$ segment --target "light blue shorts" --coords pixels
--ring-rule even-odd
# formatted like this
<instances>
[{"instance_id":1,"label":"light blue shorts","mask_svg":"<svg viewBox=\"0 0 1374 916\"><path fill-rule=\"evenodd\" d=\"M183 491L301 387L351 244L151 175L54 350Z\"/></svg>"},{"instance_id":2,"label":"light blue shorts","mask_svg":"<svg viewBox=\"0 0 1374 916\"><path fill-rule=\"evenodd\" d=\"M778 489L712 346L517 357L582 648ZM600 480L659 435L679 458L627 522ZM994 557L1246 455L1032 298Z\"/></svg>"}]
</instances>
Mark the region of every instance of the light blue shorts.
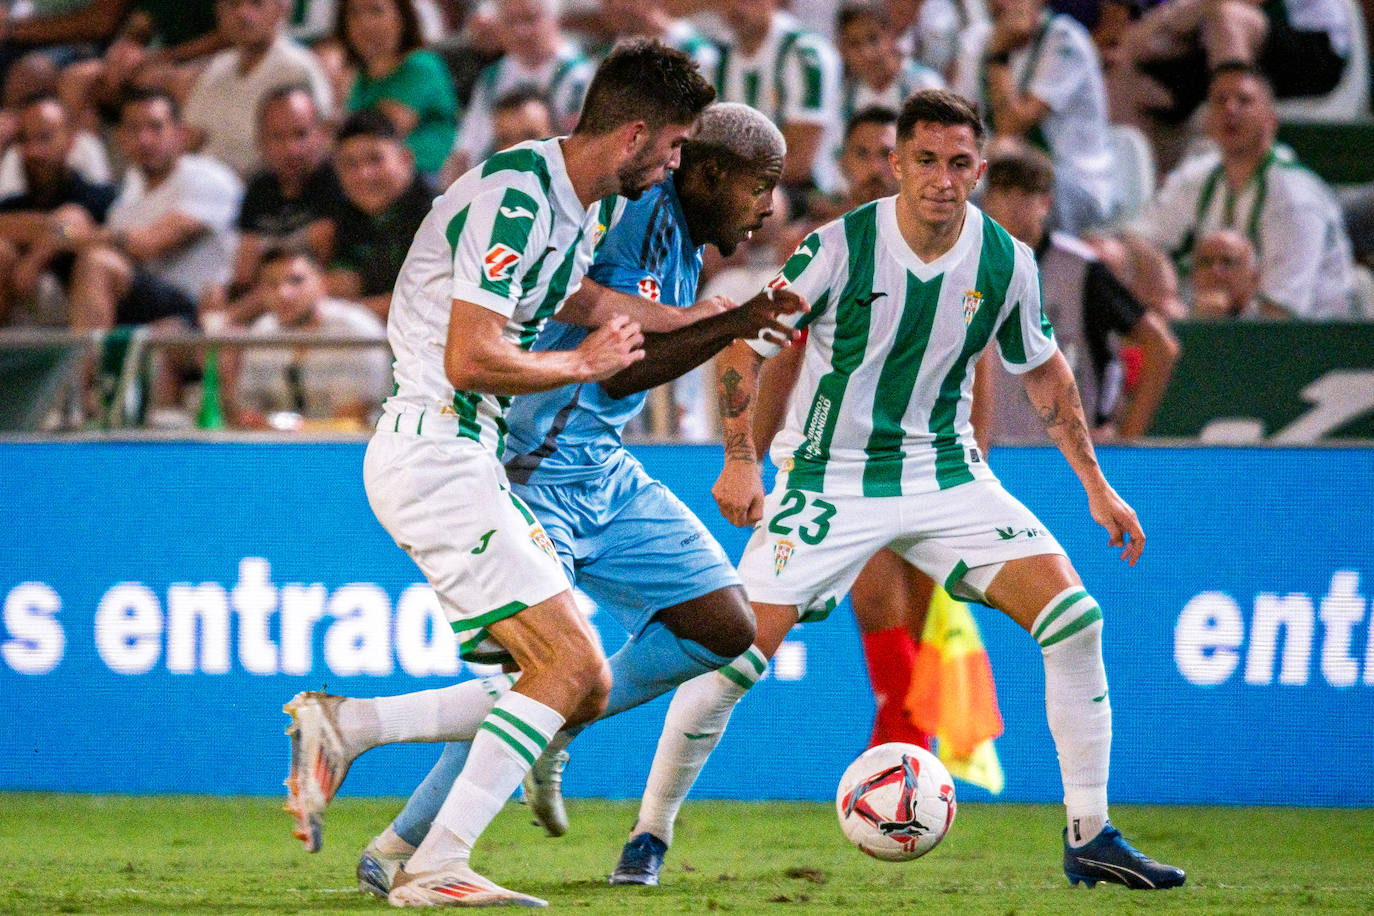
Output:
<instances>
[{"instance_id":1,"label":"light blue shorts","mask_svg":"<svg viewBox=\"0 0 1374 916\"><path fill-rule=\"evenodd\" d=\"M630 455L612 473L594 480L543 485L512 485L512 490L531 508L548 533L571 580L632 635L638 635L657 611L741 582L733 565L701 521L666 486L649 476Z\"/></svg>"}]
</instances>

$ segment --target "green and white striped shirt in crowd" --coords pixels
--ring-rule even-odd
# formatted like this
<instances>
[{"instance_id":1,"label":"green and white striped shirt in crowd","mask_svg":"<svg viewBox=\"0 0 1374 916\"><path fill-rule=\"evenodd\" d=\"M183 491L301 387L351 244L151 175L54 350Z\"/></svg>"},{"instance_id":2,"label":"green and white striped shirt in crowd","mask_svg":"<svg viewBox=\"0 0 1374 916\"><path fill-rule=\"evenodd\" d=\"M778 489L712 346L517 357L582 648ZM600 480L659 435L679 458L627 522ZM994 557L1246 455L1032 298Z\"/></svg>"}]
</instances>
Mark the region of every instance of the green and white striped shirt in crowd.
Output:
<instances>
[{"instance_id":1,"label":"green and white striped shirt in crowd","mask_svg":"<svg viewBox=\"0 0 1374 916\"><path fill-rule=\"evenodd\" d=\"M716 84L720 100L747 104L766 114L782 129L791 124L820 125L824 131L816 163L814 178L818 187L829 193L838 187L838 176L833 159L825 152L837 148L840 129L841 64L837 52L825 38L807 30L791 14L776 12L767 35L753 54L747 55L737 45L727 44L721 50L721 61Z\"/></svg>"},{"instance_id":2,"label":"green and white striped shirt in crowd","mask_svg":"<svg viewBox=\"0 0 1374 916\"><path fill-rule=\"evenodd\" d=\"M927 492L994 476L976 449L970 417L974 363L994 338L1006 369L1017 375L1044 363L1056 350L1052 329L1041 308L1039 279L1032 251L971 204L961 234L950 250L927 265L914 254L898 230L894 196L869 203L818 229L801 244L769 286L792 289L812 305L797 324L810 327L800 377L789 402L784 427L773 442L771 458L786 475L786 487L838 495L891 496ZM776 353L779 347L760 340L749 344L765 358Z\"/></svg>"},{"instance_id":3,"label":"green and white striped shirt in crowd","mask_svg":"<svg viewBox=\"0 0 1374 916\"><path fill-rule=\"evenodd\" d=\"M505 338L528 350L544 323L579 285L602 239L624 210L624 199L614 196L583 208L568 176L558 138L519 144L495 155L454 183L438 200L420 226L396 282L388 323L388 339L394 355L395 392L385 403L380 429L389 429L387 418L418 414L421 434L451 434L478 440L499 458L504 450L505 414L510 397L454 390L443 368L452 299L467 301L506 316Z\"/></svg>"},{"instance_id":4,"label":"green and white striped shirt in crowd","mask_svg":"<svg viewBox=\"0 0 1374 916\"><path fill-rule=\"evenodd\" d=\"M497 101L513 90L529 87L537 90L549 100L556 133L572 131L580 112L585 95L597 67L574 43L564 42L553 57L531 70L513 55L506 55L486 67L479 73L470 103L457 131L457 146L469 157L468 162L477 162L495 152L492 113Z\"/></svg>"}]
</instances>

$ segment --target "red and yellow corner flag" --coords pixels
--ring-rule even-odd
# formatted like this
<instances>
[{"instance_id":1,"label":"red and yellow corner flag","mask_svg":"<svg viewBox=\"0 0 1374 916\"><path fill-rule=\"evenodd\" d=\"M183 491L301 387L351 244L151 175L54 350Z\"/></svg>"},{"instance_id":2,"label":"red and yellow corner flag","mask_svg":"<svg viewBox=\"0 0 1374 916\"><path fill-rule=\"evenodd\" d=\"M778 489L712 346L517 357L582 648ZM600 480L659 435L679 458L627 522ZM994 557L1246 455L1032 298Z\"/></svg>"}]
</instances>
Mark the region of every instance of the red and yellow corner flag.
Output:
<instances>
[{"instance_id":1,"label":"red and yellow corner flag","mask_svg":"<svg viewBox=\"0 0 1374 916\"><path fill-rule=\"evenodd\" d=\"M951 597L943 588L935 587L916 656L906 705L915 726L938 737L938 755L954 776L998 794L1006 781L992 741L1003 733L1003 721L999 711L990 662L975 621L967 604Z\"/></svg>"}]
</instances>

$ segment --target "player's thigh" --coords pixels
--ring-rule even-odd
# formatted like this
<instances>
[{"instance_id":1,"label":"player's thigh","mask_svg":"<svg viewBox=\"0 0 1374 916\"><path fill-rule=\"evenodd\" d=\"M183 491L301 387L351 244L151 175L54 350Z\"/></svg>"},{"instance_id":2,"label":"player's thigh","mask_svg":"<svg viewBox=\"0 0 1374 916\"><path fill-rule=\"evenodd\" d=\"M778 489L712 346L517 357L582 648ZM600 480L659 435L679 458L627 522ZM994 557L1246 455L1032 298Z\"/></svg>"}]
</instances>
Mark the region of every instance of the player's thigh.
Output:
<instances>
[{"instance_id":1,"label":"player's thigh","mask_svg":"<svg viewBox=\"0 0 1374 916\"><path fill-rule=\"evenodd\" d=\"M530 511L505 488L499 467L477 443L379 432L370 441L364 463L364 482L369 502L379 521L419 567L437 593L446 617L458 635L460 655L469 660L502 661L503 649L491 638L490 625L571 589L551 540Z\"/></svg>"},{"instance_id":2,"label":"player's thigh","mask_svg":"<svg viewBox=\"0 0 1374 916\"><path fill-rule=\"evenodd\" d=\"M738 570L757 615L760 604L796 607L802 622L824 619L844 597L871 556L901 532L898 499L821 494L793 489L776 489L765 498L762 518L746 548Z\"/></svg>"},{"instance_id":3,"label":"player's thigh","mask_svg":"<svg viewBox=\"0 0 1374 916\"><path fill-rule=\"evenodd\" d=\"M1062 554L1043 554L1011 560L1004 564L985 591L987 603L1005 613L1030 633L1035 620L1053 598L1070 588L1082 585L1081 580L1068 558Z\"/></svg>"},{"instance_id":4,"label":"player's thigh","mask_svg":"<svg viewBox=\"0 0 1374 916\"><path fill-rule=\"evenodd\" d=\"M979 480L946 490L903 497L904 524L910 535L893 544L893 549L956 597L984 601L986 595L964 580L970 570L1040 555L1064 555L1063 548L1032 512L994 480Z\"/></svg>"},{"instance_id":5,"label":"player's thigh","mask_svg":"<svg viewBox=\"0 0 1374 916\"><path fill-rule=\"evenodd\" d=\"M920 633L929 604L934 585L931 579L890 548L880 549L866 564L851 588L850 596L855 616L861 632L870 633L897 627L906 627L914 633Z\"/></svg>"},{"instance_id":6,"label":"player's thigh","mask_svg":"<svg viewBox=\"0 0 1374 916\"><path fill-rule=\"evenodd\" d=\"M632 635L638 634L661 611L694 602L688 612L704 611L736 616L742 610L738 601L717 593L740 587L740 577L720 545L690 509L664 485L644 475L630 486L619 489L624 501L606 508L606 521L585 542L586 554L577 567L577 584ZM713 595L717 597L701 602L695 601Z\"/></svg>"}]
</instances>

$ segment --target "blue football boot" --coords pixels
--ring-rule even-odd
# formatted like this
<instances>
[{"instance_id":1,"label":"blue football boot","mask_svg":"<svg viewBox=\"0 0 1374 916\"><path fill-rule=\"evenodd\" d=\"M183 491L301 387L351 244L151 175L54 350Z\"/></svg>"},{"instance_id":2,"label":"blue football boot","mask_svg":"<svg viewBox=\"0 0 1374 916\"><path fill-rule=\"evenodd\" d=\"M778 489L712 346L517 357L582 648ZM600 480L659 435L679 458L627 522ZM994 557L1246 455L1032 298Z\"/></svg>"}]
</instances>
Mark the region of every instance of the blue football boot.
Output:
<instances>
[{"instance_id":1,"label":"blue football boot","mask_svg":"<svg viewBox=\"0 0 1374 916\"><path fill-rule=\"evenodd\" d=\"M1107 823L1094 839L1081 847L1070 847L1064 831L1064 871L1072 886L1081 881L1090 889L1100 882L1117 883L1132 889L1163 889L1177 887L1185 882L1185 871L1156 861L1134 849L1111 824Z\"/></svg>"},{"instance_id":2,"label":"blue football boot","mask_svg":"<svg viewBox=\"0 0 1374 916\"><path fill-rule=\"evenodd\" d=\"M611 885L630 885L657 886L659 875L668 848L667 844L652 834L645 832L634 836L624 847L618 863L608 880Z\"/></svg>"}]
</instances>

